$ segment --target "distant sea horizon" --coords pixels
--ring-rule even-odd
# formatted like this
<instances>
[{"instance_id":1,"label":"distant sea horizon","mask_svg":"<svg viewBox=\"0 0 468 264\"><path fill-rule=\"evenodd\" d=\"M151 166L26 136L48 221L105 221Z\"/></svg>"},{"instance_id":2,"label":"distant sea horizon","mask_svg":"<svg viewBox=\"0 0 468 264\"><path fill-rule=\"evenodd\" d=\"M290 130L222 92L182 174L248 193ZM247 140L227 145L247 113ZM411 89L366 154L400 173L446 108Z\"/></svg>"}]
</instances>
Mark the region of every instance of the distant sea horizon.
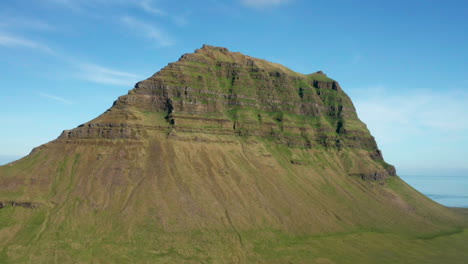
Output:
<instances>
[{"instance_id":1,"label":"distant sea horizon","mask_svg":"<svg viewBox=\"0 0 468 264\"><path fill-rule=\"evenodd\" d=\"M445 206L454 207L461 207L468 208L468 171L451 171L449 170L445 172L441 170L440 171L422 172L408 171L404 171L398 174L404 181L420 192L437 202ZM0 155L0 166L16 160L22 158L22 156L14 156Z\"/></svg>"},{"instance_id":2,"label":"distant sea horizon","mask_svg":"<svg viewBox=\"0 0 468 264\"><path fill-rule=\"evenodd\" d=\"M435 173L399 173L399 176L407 183L417 190L440 204L450 207L459 207L468 208L468 173L440 172Z\"/></svg>"}]
</instances>

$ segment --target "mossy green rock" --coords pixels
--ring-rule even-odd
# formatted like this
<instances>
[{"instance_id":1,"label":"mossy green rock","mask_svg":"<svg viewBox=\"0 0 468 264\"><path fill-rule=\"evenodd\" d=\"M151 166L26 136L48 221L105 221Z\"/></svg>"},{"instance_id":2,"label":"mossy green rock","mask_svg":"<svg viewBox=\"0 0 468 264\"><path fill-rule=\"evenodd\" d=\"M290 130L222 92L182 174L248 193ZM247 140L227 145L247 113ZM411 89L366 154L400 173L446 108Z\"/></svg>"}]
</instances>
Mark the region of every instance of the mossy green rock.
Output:
<instances>
[{"instance_id":1,"label":"mossy green rock","mask_svg":"<svg viewBox=\"0 0 468 264\"><path fill-rule=\"evenodd\" d=\"M305 75L293 72L283 66L229 51L223 48L206 45L191 54L186 54L151 77L139 83L126 95L120 97L109 110L97 118L74 129L65 131L55 140L35 149L27 157L0 168L0 263L366 263L441 263L464 263L468 254L461 250L467 241L467 212L461 209L446 208L432 201L407 185L396 175L394 167L384 161L374 139L358 117L351 101L338 84L321 72Z\"/></svg>"}]
</instances>

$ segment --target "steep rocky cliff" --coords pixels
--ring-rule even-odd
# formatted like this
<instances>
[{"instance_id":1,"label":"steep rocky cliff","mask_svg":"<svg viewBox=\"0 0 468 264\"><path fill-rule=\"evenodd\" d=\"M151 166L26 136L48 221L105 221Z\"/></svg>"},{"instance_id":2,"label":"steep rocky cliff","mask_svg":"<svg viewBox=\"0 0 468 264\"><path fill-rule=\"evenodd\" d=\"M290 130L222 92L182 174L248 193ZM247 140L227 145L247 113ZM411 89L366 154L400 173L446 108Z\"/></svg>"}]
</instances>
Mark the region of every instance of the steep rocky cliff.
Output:
<instances>
[{"instance_id":1,"label":"steep rocky cliff","mask_svg":"<svg viewBox=\"0 0 468 264\"><path fill-rule=\"evenodd\" d=\"M74 129L65 131L55 140L35 149L25 158L0 168L0 262L58 263L121 262L155 263L295 263L332 263L336 255L326 250L333 248L365 257L367 250L380 253L379 243L352 245L328 239L361 233L372 241L385 241L390 248L402 243L400 238L454 234L466 225L466 218L462 212L443 207L409 187L395 173L394 167L386 163L371 134L357 116L354 106L339 84L320 71L307 75L296 73L283 66L216 47L206 45L190 54L186 54L151 77L138 83L127 95L122 96L101 116ZM412 250L408 245L392 259L397 262ZM425 250L432 246L423 240L415 250Z\"/></svg>"}]
</instances>

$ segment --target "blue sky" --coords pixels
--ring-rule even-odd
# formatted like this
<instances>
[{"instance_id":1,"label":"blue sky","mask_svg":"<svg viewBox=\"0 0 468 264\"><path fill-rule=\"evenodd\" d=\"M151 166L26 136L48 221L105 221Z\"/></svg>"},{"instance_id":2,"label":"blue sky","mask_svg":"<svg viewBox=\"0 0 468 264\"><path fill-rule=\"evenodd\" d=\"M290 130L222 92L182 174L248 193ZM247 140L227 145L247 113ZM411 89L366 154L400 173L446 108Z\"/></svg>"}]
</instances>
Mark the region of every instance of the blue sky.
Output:
<instances>
[{"instance_id":1,"label":"blue sky","mask_svg":"<svg viewBox=\"0 0 468 264\"><path fill-rule=\"evenodd\" d=\"M468 118L466 112L468 103L468 1L399 0L391 1L260 0L202 1L178 0L2 0L0 4L0 71L1 75L0 112L0 164L30 153L32 148L54 139L65 129L70 129L95 117L105 111L119 95L126 94L135 82L147 78L169 63L205 44L217 45L282 64L300 73L309 73L321 70L337 80L354 101L359 115L374 135L387 161L395 165L401 173L436 171L468 171Z\"/></svg>"}]
</instances>

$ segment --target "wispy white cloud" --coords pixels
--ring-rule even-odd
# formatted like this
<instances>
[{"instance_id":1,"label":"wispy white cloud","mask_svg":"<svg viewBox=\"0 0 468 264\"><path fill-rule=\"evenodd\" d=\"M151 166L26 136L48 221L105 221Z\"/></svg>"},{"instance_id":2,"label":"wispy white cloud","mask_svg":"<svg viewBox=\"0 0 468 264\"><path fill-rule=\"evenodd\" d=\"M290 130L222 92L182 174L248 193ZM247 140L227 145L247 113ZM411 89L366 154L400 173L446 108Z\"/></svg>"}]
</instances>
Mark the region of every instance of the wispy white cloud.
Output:
<instances>
[{"instance_id":1,"label":"wispy white cloud","mask_svg":"<svg viewBox=\"0 0 468 264\"><path fill-rule=\"evenodd\" d=\"M65 99L61 97L53 95L52 95L45 93L39 92L38 95L45 98L51 99L58 102L65 104L73 104L73 102Z\"/></svg>"},{"instance_id":2,"label":"wispy white cloud","mask_svg":"<svg viewBox=\"0 0 468 264\"><path fill-rule=\"evenodd\" d=\"M78 73L73 75L78 78L97 83L106 84L130 86L142 78L141 76L126 72L116 70L90 63L85 63L79 59L73 58L68 55L63 54L59 52L55 52L45 44L16 36L7 34L0 32L0 47L17 48L26 48L40 51L46 53L70 66L74 68L78 67ZM40 96L59 101L63 103L70 104L71 102L65 99L56 96L43 93L39 93Z\"/></svg>"},{"instance_id":3,"label":"wispy white cloud","mask_svg":"<svg viewBox=\"0 0 468 264\"><path fill-rule=\"evenodd\" d=\"M79 72L76 77L95 83L117 85L128 86L132 85L142 78L141 76L134 74L104 67L96 64L85 63L83 64L79 64Z\"/></svg>"},{"instance_id":4,"label":"wispy white cloud","mask_svg":"<svg viewBox=\"0 0 468 264\"><path fill-rule=\"evenodd\" d=\"M416 136L429 133L450 134L456 134L468 132L468 119L464 119L460 116L465 110L468 103L468 93L461 91L446 91L440 92L432 90L415 90L411 92L402 92L396 93L382 86L375 87L351 92L359 117L368 125L370 129L381 141L390 143L404 140Z\"/></svg>"},{"instance_id":5,"label":"wispy white cloud","mask_svg":"<svg viewBox=\"0 0 468 264\"><path fill-rule=\"evenodd\" d=\"M83 12L90 14L95 10L101 8L107 8L111 7L118 8L138 8L143 11L147 13L158 17L165 18L170 20L177 25L182 26L187 24L187 20L185 16L179 14L175 15L168 12L161 8L157 7L156 1L152 0L45 0L52 4L58 6L64 7L71 10Z\"/></svg>"},{"instance_id":6,"label":"wispy white cloud","mask_svg":"<svg viewBox=\"0 0 468 264\"><path fill-rule=\"evenodd\" d=\"M241 0L241 3L249 7L256 8L265 8L274 7L294 1L292 0Z\"/></svg>"},{"instance_id":7,"label":"wispy white cloud","mask_svg":"<svg viewBox=\"0 0 468 264\"><path fill-rule=\"evenodd\" d=\"M364 122L375 137L387 160L403 171L440 168L467 168L466 161L468 142L468 119L464 117L468 103L468 92L464 90L447 89L443 90L401 90L389 89L381 86L364 89L348 91L355 104L360 119Z\"/></svg>"},{"instance_id":8,"label":"wispy white cloud","mask_svg":"<svg viewBox=\"0 0 468 264\"><path fill-rule=\"evenodd\" d=\"M170 13L158 6L157 1L151 0L43 0L48 2L49 5L61 7L74 11L87 16L102 19L109 19L113 20L113 18L106 15L105 12L96 12L96 10L109 9L113 10L114 13L119 13L119 11L124 11L124 13L128 13L128 9L134 9L136 8L143 12L171 22L179 26L184 26L188 24L186 14L189 12L178 12L175 14ZM139 26L143 26L143 30L147 31L146 36L150 35L154 39L159 39L161 43L161 46L170 46L172 42L171 38L159 28L131 17L129 17L122 19L125 23L132 27Z\"/></svg>"},{"instance_id":9,"label":"wispy white cloud","mask_svg":"<svg viewBox=\"0 0 468 264\"><path fill-rule=\"evenodd\" d=\"M46 45L35 41L16 36L15 36L0 32L0 46L15 48L19 47L22 48L28 48L38 50L46 53L53 54L54 54L54 51Z\"/></svg>"},{"instance_id":10,"label":"wispy white cloud","mask_svg":"<svg viewBox=\"0 0 468 264\"><path fill-rule=\"evenodd\" d=\"M164 47L173 45L174 43L173 39L161 29L155 26L139 20L128 16L122 17L122 23L128 28L134 32L146 38L156 42L160 46Z\"/></svg>"},{"instance_id":11,"label":"wispy white cloud","mask_svg":"<svg viewBox=\"0 0 468 264\"><path fill-rule=\"evenodd\" d=\"M136 3L142 10L148 13L156 16L161 17L167 18L171 20L176 24L180 26L183 26L187 24L187 20L184 16L171 14L162 9L155 7L154 2L151 0L142 0Z\"/></svg>"},{"instance_id":12,"label":"wispy white cloud","mask_svg":"<svg viewBox=\"0 0 468 264\"><path fill-rule=\"evenodd\" d=\"M166 16L169 14L161 9L160 9L153 6L152 1L148 0L141 0L138 4L143 10L149 13L159 16Z\"/></svg>"},{"instance_id":13,"label":"wispy white cloud","mask_svg":"<svg viewBox=\"0 0 468 264\"><path fill-rule=\"evenodd\" d=\"M189 23L186 17L184 16L171 16L172 21L173 20L176 25L180 26L184 26L188 24Z\"/></svg>"}]
</instances>

